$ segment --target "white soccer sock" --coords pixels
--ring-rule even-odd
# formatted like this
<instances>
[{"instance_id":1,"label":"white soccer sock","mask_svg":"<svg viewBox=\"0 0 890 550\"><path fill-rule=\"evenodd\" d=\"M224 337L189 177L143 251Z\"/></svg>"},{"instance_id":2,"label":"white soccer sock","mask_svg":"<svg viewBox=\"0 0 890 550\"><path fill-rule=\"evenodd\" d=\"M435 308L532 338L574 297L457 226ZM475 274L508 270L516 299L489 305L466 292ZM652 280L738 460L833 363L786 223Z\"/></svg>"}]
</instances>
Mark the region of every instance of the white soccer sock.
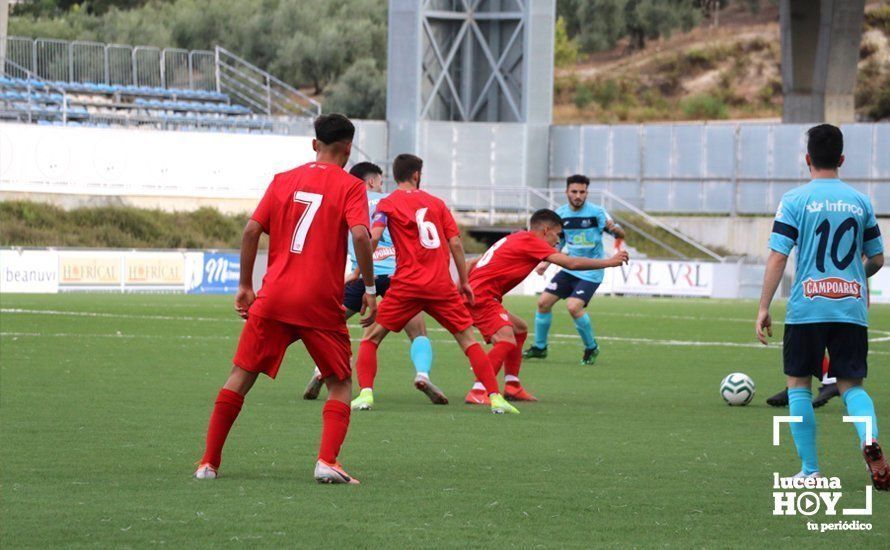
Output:
<instances>
[{"instance_id":1,"label":"white soccer sock","mask_svg":"<svg viewBox=\"0 0 890 550\"><path fill-rule=\"evenodd\" d=\"M321 373L320 369L316 366L314 368L314 373L316 377L321 377Z\"/></svg>"},{"instance_id":2,"label":"white soccer sock","mask_svg":"<svg viewBox=\"0 0 890 550\"><path fill-rule=\"evenodd\" d=\"M520 379L516 376L512 375L505 375L504 379L506 383L507 382L514 382L518 383Z\"/></svg>"},{"instance_id":3,"label":"white soccer sock","mask_svg":"<svg viewBox=\"0 0 890 550\"><path fill-rule=\"evenodd\" d=\"M825 376L824 374L822 381L823 385L827 385L836 384L837 382L837 378L835 377L830 377L826 374Z\"/></svg>"},{"instance_id":4,"label":"white soccer sock","mask_svg":"<svg viewBox=\"0 0 890 550\"><path fill-rule=\"evenodd\" d=\"M416 374L416 378L422 378L428 381L430 380L428 373L423 372L419 372Z\"/></svg>"},{"instance_id":5,"label":"white soccer sock","mask_svg":"<svg viewBox=\"0 0 890 550\"><path fill-rule=\"evenodd\" d=\"M485 388L484 385L480 382L476 381L478 382L475 382L472 388L474 390L483 390L484 392Z\"/></svg>"}]
</instances>

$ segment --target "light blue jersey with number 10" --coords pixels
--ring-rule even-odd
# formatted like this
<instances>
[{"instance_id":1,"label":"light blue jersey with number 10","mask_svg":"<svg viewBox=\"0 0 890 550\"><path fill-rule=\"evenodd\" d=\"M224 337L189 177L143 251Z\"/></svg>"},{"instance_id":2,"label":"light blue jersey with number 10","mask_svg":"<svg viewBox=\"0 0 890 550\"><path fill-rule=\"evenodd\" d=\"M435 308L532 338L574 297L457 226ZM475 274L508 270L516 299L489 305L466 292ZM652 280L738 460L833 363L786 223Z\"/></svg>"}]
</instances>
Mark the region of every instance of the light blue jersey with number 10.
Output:
<instances>
[{"instance_id":1,"label":"light blue jersey with number 10","mask_svg":"<svg viewBox=\"0 0 890 550\"><path fill-rule=\"evenodd\" d=\"M786 315L786 324L799 324L829 322L849 323L867 326L867 295L866 280L862 256L872 257L883 252L882 240L872 206L868 197L838 179L818 179L785 193L778 207L769 244L772 250L787 255L797 246L797 268Z\"/></svg>"}]
</instances>

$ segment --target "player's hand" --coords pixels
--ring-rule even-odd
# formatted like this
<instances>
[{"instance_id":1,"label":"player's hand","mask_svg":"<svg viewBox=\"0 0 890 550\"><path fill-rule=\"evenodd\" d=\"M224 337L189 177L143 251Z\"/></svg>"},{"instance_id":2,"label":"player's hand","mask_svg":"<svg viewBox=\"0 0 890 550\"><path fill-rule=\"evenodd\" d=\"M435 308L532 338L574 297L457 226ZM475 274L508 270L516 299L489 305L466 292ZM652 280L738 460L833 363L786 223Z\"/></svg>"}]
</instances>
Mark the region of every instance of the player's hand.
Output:
<instances>
[{"instance_id":1,"label":"player's hand","mask_svg":"<svg viewBox=\"0 0 890 550\"><path fill-rule=\"evenodd\" d=\"M460 293L462 294L469 305L474 305L475 301L474 291L469 283L465 283L460 286Z\"/></svg>"},{"instance_id":2,"label":"player's hand","mask_svg":"<svg viewBox=\"0 0 890 550\"><path fill-rule=\"evenodd\" d=\"M535 272L539 275L543 276L548 268L548 264L546 262L542 262L535 268Z\"/></svg>"},{"instance_id":3,"label":"player's hand","mask_svg":"<svg viewBox=\"0 0 890 550\"><path fill-rule=\"evenodd\" d=\"M629 262L629 256L628 252L624 250L620 250L614 254L610 261L612 267L616 267L620 266Z\"/></svg>"},{"instance_id":4,"label":"player's hand","mask_svg":"<svg viewBox=\"0 0 890 550\"><path fill-rule=\"evenodd\" d=\"M253 302L256 300L256 295L252 288L239 286L238 290L235 297L235 310L243 319L247 319L248 315L248 311Z\"/></svg>"},{"instance_id":5,"label":"player's hand","mask_svg":"<svg viewBox=\"0 0 890 550\"><path fill-rule=\"evenodd\" d=\"M772 327L771 329L772 321L768 310L760 310L755 325L755 330L758 340L764 345L769 345L764 332L770 337L772 337Z\"/></svg>"},{"instance_id":6,"label":"player's hand","mask_svg":"<svg viewBox=\"0 0 890 550\"><path fill-rule=\"evenodd\" d=\"M363 327L367 327L373 324L375 320L377 311L377 295L365 293L362 300L362 307L360 313L363 316L360 321L360 325Z\"/></svg>"}]
</instances>

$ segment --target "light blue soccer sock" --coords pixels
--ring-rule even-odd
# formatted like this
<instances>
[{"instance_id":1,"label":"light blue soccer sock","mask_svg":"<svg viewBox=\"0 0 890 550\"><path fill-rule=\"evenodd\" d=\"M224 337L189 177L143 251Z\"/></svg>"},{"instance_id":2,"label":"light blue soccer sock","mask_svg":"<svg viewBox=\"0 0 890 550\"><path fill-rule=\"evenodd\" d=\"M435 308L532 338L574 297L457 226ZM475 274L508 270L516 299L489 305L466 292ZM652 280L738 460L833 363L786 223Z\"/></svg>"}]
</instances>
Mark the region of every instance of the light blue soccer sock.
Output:
<instances>
[{"instance_id":1,"label":"light blue soccer sock","mask_svg":"<svg viewBox=\"0 0 890 550\"><path fill-rule=\"evenodd\" d=\"M793 439L802 462L802 470L804 474L810 474L819 471L816 443L816 420L812 403L812 391L808 388L788 388L789 410L791 416L801 416L804 421L789 423Z\"/></svg>"},{"instance_id":2,"label":"light blue soccer sock","mask_svg":"<svg viewBox=\"0 0 890 550\"><path fill-rule=\"evenodd\" d=\"M547 348L548 336L552 321L552 312L548 313L544 313L536 312L535 319L535 341L534 346L540 349Z\"/></svg>"},{"instance_id":3,"label":"light blue soccer sock","mask_svg":"<svg viewBox=\"0 0 890 550\"><path fill-rule=\"evenodd\" d=\"M411 360L417 373L429 376L433 359L433 352L430 340L425 336L418 336L411 342L410 353Z\"/></svg>"},{"instance_id":4,"label":"light blue soccer sock","mask_svg":"<svg viewBox=\"0 0 890 550\"><path fill-rule=\"evenodd\" d=\"M878 434L878 429L876 416L873 401L862 386L856 386L844 392L843 397L849 416L864 416L871 417L872 421L872 438L876 441ZM860 441L860 446L864 446L866 437L866 426L864 422L856 422L855 425Z\"/></svg>"},{"instance_id":5,"label":"light blue soccer sock","mask_svg":"<svg viewBox=\"0 0 890 550\"><path fill-rule=\"evenodd\" d=\"M591 349L597 347L597 344L595 339L591 322L588 314L585 312L582 316L574 319L575 326L585 346L585 349Z\"/></svg>"}]
</instances>

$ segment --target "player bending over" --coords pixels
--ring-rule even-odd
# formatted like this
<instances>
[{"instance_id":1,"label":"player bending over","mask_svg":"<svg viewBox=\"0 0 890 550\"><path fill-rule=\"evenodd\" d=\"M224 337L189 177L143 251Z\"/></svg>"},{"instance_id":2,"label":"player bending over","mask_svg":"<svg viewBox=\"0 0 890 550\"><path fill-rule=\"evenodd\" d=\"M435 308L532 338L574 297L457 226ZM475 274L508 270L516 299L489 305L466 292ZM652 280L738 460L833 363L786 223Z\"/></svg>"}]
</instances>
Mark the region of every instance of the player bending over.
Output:
<instances>
[{"instance_id":1,"label":"player bending over","mask_svg":"<svg viewBox=\"0 0 890 550\"><path fill-rule=\"evenodd\" d=\"M537 401L535 397L524 390L518 377L522 355L521 348L527 333L524 323L505 309L502 303L503 296L526 278L542 260L573 270L588 270L619 266L628 260L627 252L622 251L607 259L572 257L554 250L562 234L563 220L553 210L544 209L536 211L531 217L528 231L521 231L502 238L490 248L473 265L469 275L469 282L476 302L468 305L474 324L487 341L494 345L487 355L496 375L503 363L505 370L505 399L517 401ZM488 399L484 386L477 381L465 399L468 404L488 404Z\"/></svg>"},{"instance_id":2,"label":"player bending over","mask_svg":"<svg viewBox=\"0 0 890 550\"><path fill-rule=\"evenodd\" d=\"M559 299L565 299L567 307L585 347L581 363L586 366L595 364L599 351L590 318L585 309L603 280L604 274L601 269L591 270L564 269L553 276L538 301L535 322L535 343L524 352L524 358L546 358L549 332L552 321L552 307ZM562 218L568 256L599 259L605 257L602 242L603 231L608 232L618 239L625 239L624 230L613 221L603 207L587 202L589 179L582 175L574 175L567 178L566 196L569 202L555 211ZM545 262L538 267L538 273L543 274L549 264Z\"/></svg>"},{"instance_id":3,"label":"player bending over","mask_svg":"<svg viewBox=\"0 0 890 550\"><path fill-rule=\"evenodd\" d=\"M419 313L405 325L405 331L411 342L410 357L416 372L414 383L416 388L425 393L434 404L448 404L448 398L430 380L433 353L430 341L426 335L426 328L422 313ZM379 242L374 252L374 264L375 284L378 296L383 297L390 286L390 279L396 268L396 259L395 250L388 230L384 230ZM350 174L364 181L368 192L369 215L373 214L379 201L388 195L382 193L382 171L380 167L370 162L361 162L351 167ZM355 315L362 307L362 299L365 292L364 284L359 275L359 270L355 269L347 279L343 301L347 320ZM309 382L303 395L304 399L313 400L317 398L323 383L320 371L316 366L315 372ZM354 248L350 239L349 255L355 266ZM360 377L359 384L363 383Z\"/></svg>"},{"instance_id":4,"label":"player bending over","mask_svg":"<svg viewBox=\"0 0 890 550\"><path fill-rule=\"evenodd\" d=\"M377 348L389 331L401 331L408 321L422 311L428 313L453 335L468 358L474 374L481 380L490 396L491 410L495 413L519 413L500 395L494 372L482 347L475 339L472 329L473 321L463 302L473 303L473 292L468 282L466 261L457 225L443 201L419 189L423 161L414 155L402 154L394 159L392 168L398 189L379 202L373 220L372 237L375 242L380 239L385 228L390 230L398 260L398 267L386 297L382 300L376 322L366 333L360 345L356 365L361 388L360 394L352 403L352 409L367 410L373 407L373 385L377 370ZM453 256L459 278L459 287L455 286L450 273L450 260Z\"/></svg>"},{"instance_id":5,"label":"player bending over","mask_svg":"<svg viewBox=\"0 0 890 550\"><path fill-rule=\"evenodd\" d=\"M866 279L880 270L884 262L882 241L871 202L867 197L838 179L838 170L844 161L842 132L836 127L825 124L809 129L806 161L813 179L807 184L787 192L779 205L769 243L771 250L766 269L760 307L755 327L757 337L765 346L772 332L769 308L786 266L788 255L797 246L797 267L786 314L783 356L788 389L790 415L801 417L803 421L789 424L802 466L799 477L820 477L816 445L816 420L812 402L811 377L821 375L825 350L830 356L830 365L849 415L871 418L871 432L867 433L865 421L855 424L863 454L876 490L890 490L890 469L877 442L878 425L873 402L861 383L867 375L868 315L866 304Z\"/></svg>"},{"instance_id":6,"label":"player bending over","mask_svg":"<svg viewBox=\"0 0 890 550\"><path fill-rule=\"evenodd\" d=\"M315 161L275 176L245 228L241 248L241 277L234 308L247 321L242 331L230 375L217 397L208 428L205 453L195 474L198 479L216 479L226 438L241 409L244 399L260 373L275 378L288 346L301 339L321 372L330 394L322 412L323 424L320 448L314 474L317 481L328 483L359 483L340 466L337 457L346 435L350 418L349 400L351 396L350 340L340 303L343 297L345 264L348 232L352 234L356 256L366 287L361 310L368 313L362 324L372 323L376 310L373 264L365 183L342 170L350 155L355 128L344 115L330 114L315 119ZM252 275L259 239L263 231L269 234L268 268L258 295L253 292Z\"/></svg>"}]
</instances>

